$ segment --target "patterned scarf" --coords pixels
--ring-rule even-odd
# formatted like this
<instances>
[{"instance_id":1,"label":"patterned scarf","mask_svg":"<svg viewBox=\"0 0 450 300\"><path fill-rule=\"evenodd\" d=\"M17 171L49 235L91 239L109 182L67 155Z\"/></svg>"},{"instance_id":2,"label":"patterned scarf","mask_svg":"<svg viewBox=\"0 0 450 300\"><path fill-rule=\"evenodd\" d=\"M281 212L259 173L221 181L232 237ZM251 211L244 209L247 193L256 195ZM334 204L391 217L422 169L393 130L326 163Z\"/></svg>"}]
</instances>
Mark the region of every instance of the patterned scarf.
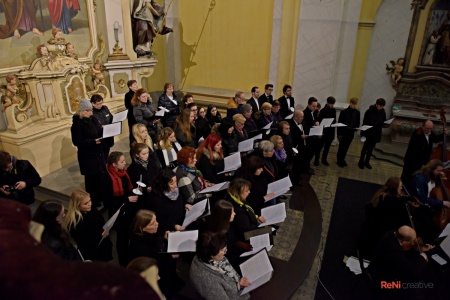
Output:
<instances>
[{"instance_id":1,"label":"patterned scarf","mask_svg":"<svg viewBox=\"0 0 450 300\"><path fill-rule=\"evenodd\" d=\"M206 263L206 266L215 271L221 274L229 277L233 279L235 282L237 286L237 288L238 292L240 288L239 284L239 280L240 280L239 276L226 257L224 256L221 261L217 261L213 259L212 259L208 261L210 262Z\"/></svg>"},{"instance_id":2,"label":"patterned scarf","mask_svg":"<svg viewBox=\"0 0 450 300\"><path fill-rule=\"evenodd\" d=\"M243 202L238 198L234 196L230 193L228 193L231 198L238 204L242 207L246 208L247 211L251 211L255 216L256 220L258 217L258 215L256 215L252 207L247 204Z\"/></svg>"},{"instance_id":3,"label":"patterned scarf","mask_svg":"<svg viewBox=\"0 0 450 300\"><path fill-rule=\"evenodd\" d=\"M195 166L194 168L190 167L181 164L180 163L178 167L179 167L189 173L196 177L199 181L201 185L201 189L202 191L205 187L204 181L203 180L203 176L200 170L198 170Z\"/></svg>"},{"instance_id":4,"label":"patterned scarf","mask_svg":"<svg viewBox=\"0 0 450 300\"><path fill-rule=\"evenodd\" d=\"M284 148L280 150L276 150L275 148L275 157L280 161L284 163L287 157L287 155L285 150Z\"/></svg>"},{"instance_id":5,"label":"patterned scarf","mask_svg":"<svg viewBox=\"0 0 450 300\"><path fill-rule=\"evenodd\" d=\"M117 170L113 165L107 165L107 170L110 176L112 181L113 189L114 196L121 196L125 194L125 191L122 185L122 177L125 177L127 182L128 182L128 186L127 191L131 191L133 187L130 179L128 175L125 170L125 169L121 170Z\"/></svg>"},{"instance_id":6,"label":"patterned scarf","mask_svg":"<svg viewBox=\"0 0 450 300\"><path fill-rule=\"evenodd\" d=\"M141 158L135 157L135 162L140 165L146 170L147 170L148 162L148 160L146 161L139 159Z\"/></svg>"}]
</instances>

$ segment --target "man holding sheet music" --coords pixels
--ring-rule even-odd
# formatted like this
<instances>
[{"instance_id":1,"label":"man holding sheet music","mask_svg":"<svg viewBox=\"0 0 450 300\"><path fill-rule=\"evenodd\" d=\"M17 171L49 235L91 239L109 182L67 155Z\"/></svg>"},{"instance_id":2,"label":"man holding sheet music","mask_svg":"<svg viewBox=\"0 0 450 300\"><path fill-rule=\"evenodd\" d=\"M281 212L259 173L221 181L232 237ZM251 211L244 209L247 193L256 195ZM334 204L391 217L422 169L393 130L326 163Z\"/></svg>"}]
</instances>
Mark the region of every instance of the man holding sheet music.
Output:
<instances>
[{"instance_id":1,"label":"man holding sheet music","mask_svg":"<svg viewBox=\"0 0 450 300\"><path fill-rule=\"evenodd\" d=\"M319 126L318 112L317 108L318 104L318 100L314 97L310 97L308 100L308 106L303 110L304 116L303 124L310 130L315 126ZM311 137L311 132L309 132L310 137L306 140L306 159L308 166L309 173L313 176L314 172L309 166L310 162L314 155L321 142L321 136L317 136ZM318 160L316 165L318 167Z\"/></svg>"},{"instance_id":2,"label":"man holding sheet music","mask_svg":"<svg viewBox=\"0 0 450 300\"><path fill-rule=\"evenodd\" d=\"M342 168L347 166L347 162L345 160L347 153L355 134L356 128L358 128L360 124L360 112L356 109L358 102L358 98L354 97L350 99L349 106L340 113L338 122L347 125L344 127L338 127L337 132L339 142L339 146L337 154L337 162L338 166Z\"/></svg>"},{"instance_id":3,"label":"man holding sheet music","mask_svg":"<svg viewBox=\"0 0 450 300\"><path fill-rule=\"evenodd\" d=\"M329 166L327 159L330 147L335 137L335 128L330 126L323 129L323 142L317 150L318 154L316 157L316 162L318 166L318 161L322 146L323 146L322 159L321 157L322 165ZM318 119L321 125L324 119L333 119L332 124L336 122L336 110L334 107L336 100L334 97L331 96L327 98L327 102L325 106L321 109L319 114Z\"/></svg>"}]
</instances>

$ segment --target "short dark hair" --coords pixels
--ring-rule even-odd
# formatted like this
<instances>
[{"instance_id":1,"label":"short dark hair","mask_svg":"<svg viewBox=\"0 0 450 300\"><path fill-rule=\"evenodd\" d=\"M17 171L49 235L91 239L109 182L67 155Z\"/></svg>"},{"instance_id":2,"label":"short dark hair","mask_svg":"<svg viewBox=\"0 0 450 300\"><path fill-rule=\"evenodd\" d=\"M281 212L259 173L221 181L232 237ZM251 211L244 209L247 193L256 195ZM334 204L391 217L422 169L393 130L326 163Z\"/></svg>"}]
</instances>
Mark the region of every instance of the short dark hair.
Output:
<instances>
[{"instance_id":1,"label":"short dark hair","mask_svg":"<svg viewBox=\"0 0 450 300\"><path fill-rule=\"evenodd\" d=\"M3 170L7 168L10 163L11 163L12 159L11 155L7 152L0 150L0 169Z\"/></svg>"},{"instance_id":2,"label":"short dark hair","mask_svg":"<svg viewBox=\"0 0 450 300\"><path fill-rule=\"evenodd\" d=\"M273 88L273 84L266 84L265 86L265 90L270 89L268 88Z\"/></svg>"},{"instance_id":3,"label":"short dark hair","mask_svg":"<svg viewBox=\"0 0 450 300\"><path fill-rule=\"evenodd\" d=\"M287 89L292 89L292 87L291 86L286 84L286 85L283 86L283 93L286 93Z\"/></svg>"},{"instance_id":4,"label":"short dark hair","mask_svg":"<svg viewBox=\"0 0 450 300\"><path fill-rule=\"evenodd\" d=\"M190 103L185 107L189 109L190 109L195 106L199 106L195 103Z\"/></svg>"},{"instance_id":5,"label":"short dark hair","mask_svg":"<svg viewBox=\"0 0 450 300\"><path fill-rule=\"evenodd\" d=\"M314 97L310 97L308 100L308 105L310 105L314 102L318 102L318 100Z\"/></svg>"},{"instance_id":6,"label":"short dark hair","mask_svg":"<svg viewBox=\"0 0 450 300\"><path fill-rule=\"evenodd\" d=\"M272 104L272 106L278 106L276 107L280 106L280 102L278 100L274 100Z\"/></svg>"},{"instance_id":7,"label":"short dark hair","mask_svg":"<svg viewBox=\"0 0 450 300\"><path fill-rule=\"evenodd\" d=\"M182 102L185 103L186 103L189 98L193 98L193 95L191 94L185 94L182 99Z\"/></svg>"},{"instance_id":8,"label":"short dark hair","mask_svg":"<svg viewBox=\"0 0 450 300\"><path fill-rule=\"evenodd\" d=\"M90 102L94 104L99 102L102 101L103 101L103 97L101 95L97 94L93 94L90 100Z\"/></svg>"},{"instance_id":9,"label":"short dark hair","mask_svg":"<svg viewBox=\"0 0 450 300\"><path fill-rule=\"evenodd\" d=\"M152 184L152 192L153 192L160 196L164 195L164 193L169 191L169 189L168 185L174 176L176 176L175 172L169 168L164 168L157 173Z\"/></svg>"},{"instance_id":10,"label":"short dark hair","mask_svg":"<svg viewBox=\"0 0 450 300\"><path fill-rule=\"evenodd\" d=\"M332 96L330 96L326 99L327 103L331 104L335 104L336 103L336 99Z\"/></svg>"},{"instance_id":11,"label":"short dark hair","mask_svg":"<svg viewBox=\"0 0 450 300\"><path fill-rule=\"evenodd\" d=\"M135 83L137 83L137 81L135 80L130 80L127 82L127 86L130 87Z\"/></svg>"},{"instance_id":12,"label":"short dark hair","mask_svg":"<svg viewBox=\"0 0 450 300\"><path fill-rule=\"evenodd\" d=\"M381 106L385 106L386 104L386 103L385 99L381 98L380 98L376 100L376 104Z\"/></svg>"},{"instance_id":13,"label":"short dark hair","mask_svg":"<svg viewBox=\"0 0 450 300\"><path fill-rule=\"evenodd\" d=\"M207 231L199 235L196 245L196 252L197 256L201 261L205 262L209 262L211 259L211 257L217 255L220 251L220 250L226 246L226 239L224 234L218 233L214 233L210 231Z\"/></svg>"},{"instance_id":14,"label":"short dark hair","mask_svg":"<svg viewBox=\"0 0 450 300\"><path fill-rule=\"evenodd\" d=\"M253 88L252 86L251 92L253 93L257 90L255 89L259 89L259 87L255 86Z\"/></svg>"}]
</instances>

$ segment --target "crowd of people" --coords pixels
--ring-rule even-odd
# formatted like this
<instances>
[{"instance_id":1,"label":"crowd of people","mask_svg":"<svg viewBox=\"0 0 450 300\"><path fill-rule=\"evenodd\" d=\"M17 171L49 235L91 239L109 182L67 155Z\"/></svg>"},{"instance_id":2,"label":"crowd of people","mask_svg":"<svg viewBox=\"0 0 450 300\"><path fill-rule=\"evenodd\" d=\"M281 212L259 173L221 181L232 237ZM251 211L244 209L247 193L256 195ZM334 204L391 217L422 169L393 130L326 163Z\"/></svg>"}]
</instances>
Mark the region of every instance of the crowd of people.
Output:
<instances>
[{"instance_id":1,"label":"crowd of people","mask_svg":"<svg viewBox=\"0 0 450 300\"><path fill-rule=\"evenodd\" d=\"M184 282L177 276L176 265L180 255L166 253L168 232L198 229L199 233L195 257L183 257L192 262L190 274L193 285L204 299L246 299L238 292L252 283L239 272L240 254L252 249L244 233L256 229L267 221L260 213L263 208L284 201L285 197L268 193L268 185L289 175L293 185L302 185L302 179L315 173L310 164L329 166L329 150L336 133L335 127L324 128L322 136L309 136L310 129L327 119L347 125L336 129L339 146L336 159L338 167L347 168L346 155L360 125L360 113L357 109L358 98L350 98L349 106L336 117L335 98L330 96L322 109L315 97L309 98L305 110L296 109L291 86L285 84L282 97L273 99L273 85L266 83L263 95L256 86L251 89L252 98L248 99L240 91L228 102L227 114L223 117L215 106L202 107L196 104L193 96L187 93L179 100L171 83L165 84L163 93L155 103L146 89L138 87L137 81L130 80L125 98L129 128L131 165L127 166L125 153L110 150L114 144L114 138L102 139L103 126L112 123L112 115L100 95L93 95L90 100L82 99L79 104L79 111L73 116L72 141L76 147L81 174L85 176L85 190L73 190L67 212L59 200L47 200L38 207L32 219L46 226L41 242L64 260L112 261L112 247L115 245L120 265L144 272L139 266L144 265L156 272L162 294L168 299L183 288ZM442 171L442 162L433 160L429 162L430 143L441 138L431 134L432 122L426 121L421 129L413 134L405 159L405 167L401 178L390 178L384 187L375 195L366 215L365 236L374 237L369 241L359 241L362 248L369 243L376 249L376 243L383 240L383 234L409 224L405 206L416 198L401 196L402 180L406 180L410 190L424 206L412 209L416 222L417 234L426 242L432 242L436 232L431 221L431 208L450 207L449 203L434 199L428 193ZM33 187L40 184L41 179L29 162L18 160L3 150L0 154L0 166L2 173L1 192L27 205L34 205ZM375 144L380 142L382 128L386 126L385 100L380 98L364 113L363 124L372 126L361 134L365 139L358 166L362 169L371 169L370 160ZM211 214L186 227L182 226L186 211L207 197L210 202ZM237 170L224 172L224 158L239 151L243 165ZM112 242L100 211L107 208L109 217L118 216L112 228L116 234L116 241ZM226 190L210 194L200 192L204 189L226 181L231 182ZM254 150L240 152L238 144L261 134L262 138L255 139ZM412 233L404 228L396 232L396 237L409 239ZM156 114L163 109L165 114Z\"/></svg>"}]
</instances>

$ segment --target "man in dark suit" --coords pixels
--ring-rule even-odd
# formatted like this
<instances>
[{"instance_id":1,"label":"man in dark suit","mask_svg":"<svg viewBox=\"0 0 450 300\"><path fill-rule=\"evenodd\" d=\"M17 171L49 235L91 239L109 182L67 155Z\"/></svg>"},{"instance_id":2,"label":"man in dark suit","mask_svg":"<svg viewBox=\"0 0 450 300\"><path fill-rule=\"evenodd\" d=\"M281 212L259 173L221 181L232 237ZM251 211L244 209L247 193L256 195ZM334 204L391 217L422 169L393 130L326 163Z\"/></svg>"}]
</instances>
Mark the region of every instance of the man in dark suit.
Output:
<instances>
[{"instance_id":1,"label":"man in dark suit","mask_svg":"<svg viewBox=\"0 0 450 300\"><path fill-rule=\"evenodd\" d=\"M260 104L259 98L260 92L259 87L255 86L251 89L252 96L253 97L248 100L247 99L247 104L251 105L253 113L255 113L261 110L261 102Z\"/></svg>"},{"instance_id":2,"label":"man in dark suit","mask_svg":"<svg viewBox=\"0 0 450 300\"><path fill-rule=\"evenodd\" d=\"M127 114L127 120L129 128L129 133L130 147L134 140L132 132L132 126L137 123L134 117L131 101L135 93L138 89L138 85L136 80L129 80L127 83L128 88L129 86L129 91L125 94L124 103L125 106L128 111Z\"/></svg>"},{"instance_id":3,"label":"man in dark suit","mask_svg":"<svg viewBox=\"0 0 450 300\"><path fill-rule=\"evenodd\" d=\"M299 153L294 157L293 170L292 178L294 183L298 182L301 172L313 175L314 171L309 167L309 160L307 160L308 155L307 152L307 140L308 136L309 128L306 127L304 120L304 115L303 111L299 110L295 110L293 118L288 120L290 127L290 133L292 140L293 147L297 149Z\"/></svg>"},{"instance_id":4,"label":"man in dark suit","mask_svg":"<svg viewBox=\"0 0 450 300\"><path fill-rule=\"evenodd\" d=\"M295 102L293 97L292 96L292 87L289 85L285 85L283 88L283 94L285 94L278 99L280 103L280 113L283 118L284 119L293 112L295 106Z\"/></svg>"},{"instance_id":5,"label":"man in dark suit","mask_svg":"<svg viewBox=\"0 0 450 300\"><path fill-rule=\"evenodd\" d=\"M273 105L273 94L272 96L273 89L273 85L271 84L266 84L265 86L265 90L264 94L263 94L259 97L259 101L261 105L266 102L268 102Z\"/></svg>"},{"instance_id":6,"label":"man in dark suit","mask_svg":"<svg viewBox=\"0 0 450 300\"><path fill-rule=\"evenodd\" d=\"M356 108L358 102L358 98L354 97L350 99L350 105L345 110L341 111L338 122L347 125L344 127L338 127L337 132L339 142L339 146L337 154L337 164L342 168L347 166L345 159L346 155L354 137L354 133L360 124L360 112Z\"/></svg>"},{"instance_id":7,"label":"man in dark suit","mask_svg":"<svg viewBox=\"0 0 450 300\"><path fill-rule=\"evenodd\" d=\"M443 140L443 134L437 135L432 132L434 125L431 120L425 120L420 128L413 131L410 139L406 153L404 157L404 164L402 173L401 178L403 183L406 184L410 181L414 172L418 170L430 160L430 156L432 151L433 143L439 142Z\"/></svg>"},{"instance_id":8,"label":"man in dark suit","mask_svg":"<svg viewBox=\"0 0 450 300\"><path fill-rule=\"evenodd\" d=\"M310 97L308 100L308 106L303 110L304 114L304 118L303 122L309 130L311 127L319 125L318 116L318 112L317 108L318 104L318 100L314 97ZM316 152L318 147L321 145L321 137L317 136L309 138L306 143L307 149L306 149L308 165ZM314 163L316 166L320 165L318 161Z\"/></svg>"},{"instance_id":9,"label":"man in dark suit","mask_svg":"<svg viewBox=\"0 0 450 300\"><path fill-rule=\"evenodd\" d=\"M323 129L323 136L322 138L323 142L321 146L323 145L322 159L321 160L323 165L329 166L327 158L331 144L335 137L335 128L331 126ZM321 123L323 119L327 119L332 118L334 124L336 121L336 110L334 107L336 100L334 97L331 96L327 98L327 103L320 111L318 118L319 123ZM320 155L320 152L322 147L317 150Z\"/></svg>"}]
</instances>

